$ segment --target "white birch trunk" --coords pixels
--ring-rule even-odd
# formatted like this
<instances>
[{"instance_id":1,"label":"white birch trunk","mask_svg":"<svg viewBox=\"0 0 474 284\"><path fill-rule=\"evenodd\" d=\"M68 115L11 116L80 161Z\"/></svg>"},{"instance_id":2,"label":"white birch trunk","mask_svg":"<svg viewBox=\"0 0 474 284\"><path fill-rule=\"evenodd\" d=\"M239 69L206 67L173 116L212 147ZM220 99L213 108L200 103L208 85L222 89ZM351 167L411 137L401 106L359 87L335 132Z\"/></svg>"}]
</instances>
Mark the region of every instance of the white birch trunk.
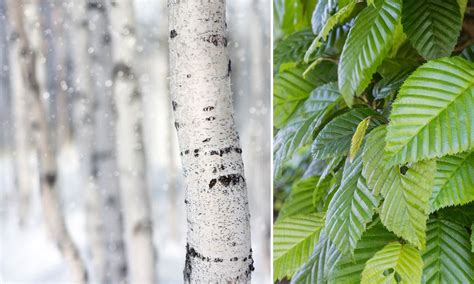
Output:
<instances>
[{"instance_id":1,"label":"white birch trunk","mask_svg":"<svg viewBox=\"0 0 474 284\"><path fill-rule=\"evenodd\" d=\"M105 0L87 0L87 14L89 21L89 57L91 89L94 99L93 105L94 109L94 138L92 160L92 172L95 179L97 188L100 194L106 252L105 283L127 283L128 270L123 232L123 226L119 180L119 174L117 166L115 141L116 137L115 131L116 123L116 114L112 89L112 61L111 36L108 28L109 22Z\"/></svg>"},{"instance_id":2,"label":"white birch trunk","mask_svg":"<svg viewBox=\"0 0 474 284\"><path fill-rule=\"evenodd\" d=\"M130 271L130 283L151 284L155 282L155 253L153 245L153 228L152 224L150 200L146 184L146 164L144 151L142 119L142 98L134 63L135 58L136 30L133 4L131 0L108 0L108 6L110 18L114 61L113 66L114 94L117 111L116 140L122 202L124 211L125 231L127 243L127 254Z\"/></svg>"},{"instance_id":3,"label":"white birch trunk","mask_svg":"<svg viewBox=\"0 0 474 284\"><path fill-rule=\"evenodd\" d=\"M43 212L48 230L69 266L74 281L78 283L86 283L87 279L87 273L79 254L78 250L72 240L66 227L64 217L61 211L57 188L57 167L54 153L51 147L51 142L47 118L41 95L40 88L36 75L38 66L36 66L36 52L30 45L23 24L23 12L21 8L22 2L17 0L8 0L8 10L15 44L20 48L13 48L16 53L16 64L20 65L23 85L27 88L26 92L28 97L27 100L31 101L31 107L29 111L32 121L31 127L37 150L39 159L40 171L40 183L41 197Z\"/></svg>"},{"instance_id":4,"label":"white birch trunk","mask_svg":"<svg viewBox=\"0 0 474 284\"><path fill-rule=\"evenodd\" d=\"M92 149L94 125L93 108L93 103L94 99L91 90L89 77L87 60L89 56L88 49L88 21L86 13L86 2L69 0L67 3L67 13L72 23L71 32L72 30L74 41L72 54L74 78L73 82L74 94L73 116L75 135L79 157L81 180L85 193L86 234L88 242L88 263L90 263L91 278L101 283L105 282L105 251L104 228L101 211L100 201L101 199L99 192L95 184L95 178L92 171Z\"/></svg>"},{"instance_id":5,"label":"white birch trunk","mask_svg":"<svg viewBox=\"0 0 474 284\"><path fill-rule=\"evenodd\" d=\"M32 187L32 182L33 178L29 171L30 144L30 140L28 135L29 131L29 122L27 116L27 90L22 81L22 72L17 60L22 48L21 42L18 38L19 35L16 27L17 21L15 21L14 16L10 14L9 17L13 21L9 33L10 44L9 51L9 69L12 95L14 130L14 139L16 183L19 198L18 203L19 224L22 225L24 224L29 211L30 195L30 190Z\"/></svg>"},{"instance_id":6,"label":"white birch trunk","mask_svg":"<svg viewBox=\"0 0 474 284\"><path fill-rule=\"evenodd\" d=\"M249 212L246 186L238 134L235 130L230 85L230 62L227 48L225 12L225 0L211 1L169 0L170 60L170 86L174 100L173 105L186 185L186 203L188 223L186 262L184 272L184 281L190 283L245 283L250 282L252 270L254 270L250 240Z\"/></svg>"}]
</instances>

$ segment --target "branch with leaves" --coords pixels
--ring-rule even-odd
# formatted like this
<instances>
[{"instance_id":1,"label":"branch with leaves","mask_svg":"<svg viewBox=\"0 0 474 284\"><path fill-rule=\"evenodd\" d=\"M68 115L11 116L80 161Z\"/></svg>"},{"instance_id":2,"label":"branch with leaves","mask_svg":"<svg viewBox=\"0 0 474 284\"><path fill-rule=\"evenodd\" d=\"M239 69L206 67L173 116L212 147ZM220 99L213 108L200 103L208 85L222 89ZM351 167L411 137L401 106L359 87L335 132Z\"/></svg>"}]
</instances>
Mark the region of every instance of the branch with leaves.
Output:
<instances>
[{"instance_id":1,"label":"branch with leaves","mask_svg":"<svg viewBox=\"0 0 474 284\"><path fill-rule=\"evenodd\" d=\"M474 49L471 32L473 1L461 0L377 0L369 1L345 0L275 1L274 98L274 175L277 218L274 229L274 281L287 279L294 283L474 283L474 246L472 233L474 220Z\"/></svg>"}]
</instances>

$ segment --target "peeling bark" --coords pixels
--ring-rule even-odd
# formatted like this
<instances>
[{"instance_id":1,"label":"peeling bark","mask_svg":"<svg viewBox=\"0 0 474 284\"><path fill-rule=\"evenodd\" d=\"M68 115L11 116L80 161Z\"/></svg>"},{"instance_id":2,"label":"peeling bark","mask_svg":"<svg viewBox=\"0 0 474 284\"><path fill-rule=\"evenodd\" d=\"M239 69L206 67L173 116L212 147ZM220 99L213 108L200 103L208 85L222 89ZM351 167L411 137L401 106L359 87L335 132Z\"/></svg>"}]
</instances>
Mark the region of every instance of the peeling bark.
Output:
<instances>
[{"instance_id":1,"label":"peeling bark","mask_svg":"<svg viewBox=\"0 0 474 284\"><path fill-rule=\"evenodd\" d=\"M123 237L123 223L121 209L121 203L119 179L120 174L117 167L116 150L116 133L115 129L117 120L112 88L112 59L111 36L108 29L109 23L108 13L104 0L87 0L87 12L89 35L89 45L88 52L89 72L91 83L91 92L93 96L93 118L94 124L91 169L98 190L100 194L101 214L102 218L106 252L105 257L105 275L99 275L100 279L105 279L105 283L122 283L127 282L128 270L125 245Z\"/></svg>"},{"instance_id":2,"label":"peeling bark","mask_svg":"<svg viewBox=\"0 0 474 284\"><path fill-rule=\"evenodd\" d=\"M116 142L122 202L124 211L125 230L127 242L127 254L130 271L130 283L155 283L155 253L153 245L153 230L150 200L146 184L146 164L144 151L142 117L142 98L134 66L136 34L133 3L129 0L108 0L108 6L110 18L113 50L113 86L115 102L117 107Z\"/></svg>"},{"instance_id":3,"label":"peeling bark","mask_svg":"<svg viewBox=\"0 0 474 284\"><path fill-rule=\"evenodd\" d=\"M234 123L230 84L230 63L227 46L225 14L225 1L211 1L169 0L170 87L173 98L172 106L175 113L175 124L178 135L186 187L186 206L188 222L186 262L184 272L184 280L188 283L205 283L212 282L245 283L250 282L251 273L254 269L250 241L249 215L247 193L238 135Z\"/></svg>"},{"instance_id":4,"label":"peeling bark","mask_svg":"<svg viewBox=\"0 0 474 284\"><path fill-rule=\"evenodd\" d=\"M42 100L40 85L37 79L37 67L36 62L37 50L31 46L24 27L23 20L23 12L21 8L22 2L17 0L9 0L7 4L10 17L13 39L13 51L17 51L16 55L16 64L20 65L22 83L26 88L25 92L27 99L31 105L29 112L32 122L31 127L38 154L40 167L40 185L42 206L46 224L50 234L69 266L74 281L78 283L86 283L88 277L87 272L76 247L66 227L64 217L61 211L60 205L60 201L57 190L57 168L55 156L51 146L50 132L45 109Z\"/></svg>"}]
</instances>

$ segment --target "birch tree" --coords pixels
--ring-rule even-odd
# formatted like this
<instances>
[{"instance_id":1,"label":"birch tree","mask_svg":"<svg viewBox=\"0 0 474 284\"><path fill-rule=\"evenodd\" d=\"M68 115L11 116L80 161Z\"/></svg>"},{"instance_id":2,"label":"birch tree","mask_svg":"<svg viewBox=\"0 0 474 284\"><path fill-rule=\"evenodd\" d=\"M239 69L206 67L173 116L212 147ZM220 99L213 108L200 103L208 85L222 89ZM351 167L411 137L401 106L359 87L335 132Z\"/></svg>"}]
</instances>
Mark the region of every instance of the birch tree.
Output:
<instances>
[{"instance_id":1,"label":"birch tree","mask_svg":"<svg viewBox=\"0 0 474 284\"><path fill-rule=\"evenodd\" d=\"M18 209L20 226L24 224L29 210L29 198L32 185L31 181L33 178L30 173L29 168L29 158L31 153L30 140L28 137L29 124L27 115L26 92L26 88L22 81L22 75L20 65L16 63L21 52L22 44L18 38L19 34L17 31L18 27L18 21L15 21L13 13L14 9L6 7L9 9L9 18L12 19L10 27L9 36L10 43L9 48L9 72L11 85L14 129L15 170L16 178L16 183L19 199L19 205Z\"/></svg>"},{"instance_id":2,"label":"birch tree","mask_svg":"<svg viewBox=\"0 0 474 284\"><path fill-rule=\"evenodd\" d=\"M246 186L239 139L234 123L230 84L231 64L228 53L226 33L225 1L202 1L198 2L187 0L169 0L170 89L173 96L172 106L175 112L175 126L177 130L186 187L186 195L185 199L188 224L184 279L186 283L231 282L250 282L251 272L254 270L250 240L249 212Z\"/></svg>"},{"instance_id":3,"label":"birch tree","mask_svg":"<svg viewBox=\"0 0 474 284\"><path fill-rule=\"evenodd\" d=\"M115 129L116 125L116 112L114 104L112 88L112 63L111 36L108 28L109 20L105 0L87 0L87 11L89 35L89 56L91 91L94 97L93 107L94 131L92 162L92 172L98 189L100 193L106 253L105 258L105 283L121 283L126 282L128 273L125 248L123 237L123 222L122 218L119 179L119 172L117 166L115 141L116 137Z\"/></svg>"},{"instance_id":4,"label":"birch tree","mask_svg":"<svg viewBox=\"0 0 474 284\"><path fill-rule=\"evenodd\" d=\"M54 153L53 152L46 112L42 100L39 84L36 77L37 68L40 68L36 64L36 52L30 45L23 23L22 1L8 0L7 5L11 25L12 59L15 58L15 63L20 66L21 78L21 82L26 89L14 89L15 92L24 92L23 96L31 102L29 111L31 118L31 127L34 139L39 158L40 172L40 183L41 197L43 212L48 230L65 259L68 264L74 280L78 283L85 283L87 280L87 273L79 254L78 250L73 241L66 227L64 217L61 212L59 196L57 190L57 167Z\"/></svg>"},{"instance_id":5,"label":"birch tree","mask_svg":"<svg viewBox=\"0 0 474 284\"><path fill-rule=\"evenodd\" d=\"M104 227L100 202L101 198L98 190L96 186L96 181L93 170L92 162L93 146L92 148L94 129L94 97L91 90L91 81L89 77L89 64L84 64L90 56L89 52L89 24L86 12L86 1L77 1L69 0L67 3L67 11L72 23L72 30L74 37L74 43L72 46L73 71L74 77L73 84L74 92L73 109L74 133L79 155L81 180L85 189L86 234L88 242L88 262L91 268L91 279L96 279L101 283L105 282L105 250Z\"/></svg>"},{"instance_id":6,"label":"birch tree","mask_svg":"<svg viewBox=\"0 0 474 284\"><path fill-rule=\"evenodd\" d=\"M130 283L155 283L155 265L150 200L146 184L146 165L144 150L142 120L142 97L134 64L135 55L136 33L133 2L129 0L108 0L108 5L110 18L113 50L113 86L115 101L117 109L116 140L118 165L120 174L120 182L122 201L124 212L125 229L127 244L127 253L130 271Z\"/></svg>"}]
</instances>

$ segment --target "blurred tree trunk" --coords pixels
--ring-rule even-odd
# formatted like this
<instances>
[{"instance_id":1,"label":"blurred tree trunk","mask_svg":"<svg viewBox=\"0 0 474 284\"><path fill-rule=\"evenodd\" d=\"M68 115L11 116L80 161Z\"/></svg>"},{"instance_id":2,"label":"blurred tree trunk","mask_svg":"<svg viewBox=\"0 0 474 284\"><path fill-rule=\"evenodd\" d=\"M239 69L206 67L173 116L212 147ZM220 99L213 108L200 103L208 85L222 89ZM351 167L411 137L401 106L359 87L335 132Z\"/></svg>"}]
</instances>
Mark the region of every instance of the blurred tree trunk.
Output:
<instances>
[{"instance_id":1,"label":"blurred tree trunk","mask_svg":"<svg viewBox=\"0 0 474 284\"><path fill-rule=\"evenodd\" d=\"M41 67L36 65L36 50L31 47L24 28L23 21L23 17L22 2L17 0L8 0L8 12L10 16L10 22L12 26L12 52L16 58L15 64L20 65L21 75L21 82L26 88L27 98L31 103L29 110L32 120L31 128L38 152L40 169L40 186L43 211L47 227L58 248L66 259L74 279L78 283L86 283L87 279L87 273L78 251L66 227L64 217L61 211L59 198L57 190L57 167L54 153L51 147L51 142L48 122L46 112L43 103L39 84L37 78L37 68Z\"/></svg>"},{"instance_id":2,"label":"blurred tree trunk","mask_svg":"<svg viewBox=\"0 0 474 284\"><path fill-rule=\"evenodd\" d=\"M27 89L22 80L22 71L18 62L19 55L21 55L22 43L19 39L18 26L18 21L15 21L13 13L17 7L12 8L8 7L9 13L9 18L12 19L9 34L10 45L9 48L9 71L11 86L11 94L13 109L15 162L16 182L19 197L18 204L19 223L21 227L26 221L30 207L30 191L32 187L32 182L34 178L31 173L29 167L29 158L31 154L31 141L28 135L30 131L27 113Z\"/></svg>"},{"instance_id":3,"label":"blurred tree trunk","mask_svg":"<svg viewBox=\"0 0 474 284\"><path fill-rule=\"evenodd\" d=\"M146 184L146 164L144 150L142 119L143 115L142 106L142 96L134 64L135 57L136 31L133 2L129 0L108 0L108 4L111 26L113 58L113 88L118 117L116 127L117 138L116 140L118 165L120 174L120 183L127 242L127 253L130 272L130 283L155 283L155 262L153 242L153 228L151 215L150 200Z\"/></svg>"},{"instance_id":4,"label":"blurred tree trunk","mask_svg":"<svg viewBox=\"0 0 474 284\"><path fill-rule=\"evenodd\" d=\"M55 55L57 65L54 66L56 73L55 87L57 96L56 105L58 117L57 118L57 149L59 150L67 143L71 143L71 134L70 121L69 104L67 78L67 56L65 39L66 37L65 23L66 25L65 8L62 2L53 4L52 13L55 23L54 27L55 31L54 45Z\"/></svg>"},{"instance_id":5,"label":"blurred tree trunk","mask_svg":"<svg viewBox=\"0 0 474 284\"><path fill-rule=\"evenodd\" d=\"M119 179L119 172L117 167L116 150L116 133L115 129L117 120L112 88L112 61L111 36L109 32L109 19L105 0L87 0L87 13L89 32L89 69L91 84L91 91L93 95L94 121L94 132L92 162L92 171L101 199L101 206L105 237L106 257L105 283L120 283L127 282L128 271L125 245L123 237L123 223L121 209L121 203Z\"/></svg>"},{"instance_id":6,"label":"blurred tree trunk","mask_svg":"<svg viewBox=\"0 0 474 284\"><path fill-rule=\"evenodd\" d=\"M174 99L172 105L175 112L175 125L177 130L186 185L186 203L188 223L186 263L184 273L184 282L193 283L224 282L233 283L250 281L253 263L250 241L249 214L247 193L238 135L234 125L230 81L231 67L227 48L225 6L225 1L196 2L189 0L169 0L170 60L170 88Z\"/></svg>"},{"instance_id":7,"label":"blurred tree trunk","mask_svg":"<svg viewBox=\"0 0 474 284\"><path fill-rule=\"evenodd\" d=\"M88 261L91 265L91 278L101 283L105 283L106 255L106 251L104 235L104 221L102 217L99 191L96 185L96 179L94 175L92 163L94 131L94 97L91 88L91 79L89 75L89 68L88 59L90 55L88 52L89 48L88 38L89 34L89 23L87 18L85 1L80 1L68 0L67 4L68 10L68 15L72 22L72 32L74 40L74 44L72 44L73 76L73 85L74 89L73 96L73 109L74 133L79 156L81 180L85 189L85 198L86 232L88 243Z\"/></svg>"}]
</instances>

